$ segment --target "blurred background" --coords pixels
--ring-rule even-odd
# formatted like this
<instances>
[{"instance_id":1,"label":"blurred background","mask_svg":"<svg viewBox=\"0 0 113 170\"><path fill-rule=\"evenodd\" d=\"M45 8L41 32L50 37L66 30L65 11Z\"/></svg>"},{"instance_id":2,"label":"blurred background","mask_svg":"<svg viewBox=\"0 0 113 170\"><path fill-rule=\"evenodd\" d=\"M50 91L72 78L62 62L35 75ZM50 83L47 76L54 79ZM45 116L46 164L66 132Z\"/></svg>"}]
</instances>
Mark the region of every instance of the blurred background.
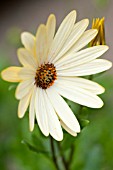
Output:
<instances>
[{"instance_id":1,"label":"blurred background","mask_svg":"<svg viewBox=\"0 0 113 170\"><path fill-rule=\"evenodd\" d=\"M113 0L61 0L42 0L41 1L37 0L13 0L9 1L5 0L1 0L0 3L0 71L4 68L11 65L19 65L17 58L16 52L17 48L21 46L20 37L21 32L26 31L30 32L35 33L39 24L45 23L47 18L50 13L55 13L57 20L57 26L61 23L62 19L73 9L77 9L77 19L78 21L84 18L90 18L90 23L89 28L91 28L91 23L93 18L98 17L105 17L105 22L106 42L110 49L103 57L109 60L113 61L113 24L112 20L113 12ZM52 161L49 159L47 154L42 154L41 150L46 150L48 154L50 151L50 141L41 135L36 124L34 132L32 133L29 132L28 123L28 113L22 120L17 118L17 111L18 101L14 98L15 86L10 86L10 83L4 82L0 77L0 170L55 170L55 168ZM94 78L94 80L98 82L106 88L106 92L103 94L101 96L105 104L102 109L94 109L96 110L88 109L87 111L89 115L90 124L86 127L84 129L80 135L75 139L69 135L65 134L62 144L64 148L66 155L69 151L70 145L73 143L76 147L72 161L71 166L71 170L113 170L113 69L112 69L100 76ZM32 145L37 148L37 152L29 151L34 149L28 144L30 143L34 144Z\"/></svg>"}]
</instances>

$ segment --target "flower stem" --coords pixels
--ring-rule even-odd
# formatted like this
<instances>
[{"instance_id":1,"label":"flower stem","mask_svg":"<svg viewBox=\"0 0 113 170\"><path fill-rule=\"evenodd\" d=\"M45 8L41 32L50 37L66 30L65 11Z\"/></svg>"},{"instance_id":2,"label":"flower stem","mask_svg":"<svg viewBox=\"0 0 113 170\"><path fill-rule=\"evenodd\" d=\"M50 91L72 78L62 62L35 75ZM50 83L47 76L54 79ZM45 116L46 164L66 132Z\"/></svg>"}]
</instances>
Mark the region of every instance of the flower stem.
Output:
<instances>
[{"instance_id":1,"label":"flower stem","mask_svg":"<svg viewBox=\"0 0 113 170\"><path fill-rule=\"evenodd\" d=\"M62 162L64 166L65 170L69 170L69 165L67 161L66 161L64 156L62 152L62 149L59 141L57 144L59 151L62 161Z\"/></svg>"},{"instance_id":2,"label":"flower stem","mask_svg":"<svg viewBox=\"0 0 113 170\"><path fill-rule=\"evenodd\" d=\"M50 136L50 142L52 154L53 161L57 170L60 170L59 166L57 162L57 159L55 154L55 150L53 138Z\"/></svg>"},{"instance_id":3,"label":"flower stem","mask_svg":"<svg viewBox=\"0 0 113 170\"><path fill-rule=\"evenodd\" d=\"M73 144L72 143L70 154L69 160L68 161L69 166L70 165L72 161L75 149Z\"/></svg>"}]
</instances>

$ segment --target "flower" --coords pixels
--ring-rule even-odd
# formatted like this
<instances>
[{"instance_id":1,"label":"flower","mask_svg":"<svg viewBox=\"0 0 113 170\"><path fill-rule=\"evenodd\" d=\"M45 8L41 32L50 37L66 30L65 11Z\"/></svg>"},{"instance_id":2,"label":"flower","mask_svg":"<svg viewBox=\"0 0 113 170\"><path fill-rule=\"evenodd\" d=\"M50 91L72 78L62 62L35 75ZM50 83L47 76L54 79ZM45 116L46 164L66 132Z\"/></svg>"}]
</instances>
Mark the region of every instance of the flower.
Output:
<instances>
[{"instance_id":1,"label":"flower","mask_svg":"<svg viewBox=\"0 0 113 170\"><path fill-rule=\"evenodd\" d=\"M23 67L10 67L2 71L1 75L4 80L11 82L20 82L16 90L16 98L20 100L18 108L18 116L22 118L29 106L29 123L31 132L34 128L34 124L35 116L41 131L46 136L51 135L55 139L59 141L63 139L63 134L61 126L69 133L75 137L80 131L80 127L79 123L70 108L62 97L62 96L78 104L93 108L98 108L102 107L103 101L96 95L98 95L104 92L104 88L95 82L77 76L84 76L99 73L109 69L112 65L111 62L104 59L96 59L108 50L108 46L102 45L84 49L81 48L85 47L97 34L97 30L93 29L86 31L86 29L89 23L88 19L84 19L76 23L75 24L76 16L76 11L74 10L68 14L61 24L58 30L55 35L56 21L55 17L52 13L48 19L46 25L40 25L36 33L36 37L31 34L27 32L22 33L21 38L24 48L20 48L18 51L18 58Z\"/></svg>"},{"instance_id":2,"label":"flower","mask_svg":"<svg viewBox=\"0 0 113 170\"><path fill-rule=\"evenodd\" d=\"M95 37L90 43L90 46L103 45L105 45L105 35L104 20L105 20L104 17L100 19L99 18L93 19L92 25L92 29L97 29L98 31L98 33Z\"/></svg>"}]
</instances>

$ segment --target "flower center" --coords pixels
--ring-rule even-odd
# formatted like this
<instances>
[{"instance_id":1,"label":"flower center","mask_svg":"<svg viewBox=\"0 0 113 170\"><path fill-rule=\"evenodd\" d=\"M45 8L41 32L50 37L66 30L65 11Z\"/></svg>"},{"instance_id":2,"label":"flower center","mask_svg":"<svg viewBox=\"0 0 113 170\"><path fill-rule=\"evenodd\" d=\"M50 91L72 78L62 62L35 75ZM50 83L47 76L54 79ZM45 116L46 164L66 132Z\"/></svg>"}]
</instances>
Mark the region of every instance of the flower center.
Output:
<instances>
[{"instance_id":1,"label":"flower center","mask_svg":"<svg viewBox=\"0 0 113 170\"><path fill-rule=\"evenodd\" d=\"M54 82L57 78L56 68L55 68L54 64L50 63L52 64L46 63L48 64L44 64L39 67L36 72L35 81L35 83L37 87L41 87L42 89L46 89L53 85Z\"/></svg>"}]
</instances>

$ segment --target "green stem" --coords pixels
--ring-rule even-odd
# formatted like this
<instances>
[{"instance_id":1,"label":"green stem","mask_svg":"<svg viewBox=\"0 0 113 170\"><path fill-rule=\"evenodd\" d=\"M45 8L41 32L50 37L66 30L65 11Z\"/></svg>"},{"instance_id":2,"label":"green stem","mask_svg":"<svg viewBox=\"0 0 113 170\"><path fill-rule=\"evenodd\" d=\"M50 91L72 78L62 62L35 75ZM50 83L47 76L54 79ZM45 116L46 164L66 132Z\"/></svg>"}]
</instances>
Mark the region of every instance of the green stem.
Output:
<instances>
[{"instance_id":1,"label":"green stem","mask_svg":"<svg viewBox=\"0 0 113 170\"><path fill-rule=\"evenodd\" d=\"M75 148L73 144L71 146L70 156L69 157L68 164L69 166L67 167L70 167L73 157L75 150ZM83 107L81 104L79 108L77 115L78 113L78 116L81 115Z\"/></svg>"},{"instance_id":2,"label":"green stem","mask_svg":"<svg viewBox=\"0 0 113 170\"><path fill-rule=\"evenodd\" d=\"M64 156L62 152L62 148L61 147L60 142L57 143L58 148L62 161L62 162L64 166L65 170L69 170L69 165L67 161L66 161Z\"/></svg>"},{"instance_id":3,"label":"green stem","mask_svg":"<svg viewBox=\"0 0 113 170\"><path fill-rule=\"evenodd\" d=\"M73 143L71 147L70 156L68 162L69 166L71 163L73 158L74 152L75 149Z\"/></svg>"},{"instance_id":4,"label":"green stem","mask_svg":"<svg viewBox=\"0 0 113 170\"><path fill-rule=\"evenodd\" d=\"M57 162L57 159L55 153L54 142L52 137L50 135L50 142L52 155L53 161L57 170L60 170L59 166Z\"/></svg>"}]
</instances>

